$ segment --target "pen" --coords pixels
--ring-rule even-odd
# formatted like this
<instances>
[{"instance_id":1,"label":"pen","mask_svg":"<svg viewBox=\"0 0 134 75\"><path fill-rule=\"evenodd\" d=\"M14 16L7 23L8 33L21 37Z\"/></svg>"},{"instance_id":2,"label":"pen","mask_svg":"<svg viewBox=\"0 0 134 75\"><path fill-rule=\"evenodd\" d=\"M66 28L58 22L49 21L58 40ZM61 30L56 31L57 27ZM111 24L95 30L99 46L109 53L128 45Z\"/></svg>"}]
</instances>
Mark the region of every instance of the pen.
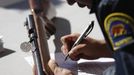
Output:
<instances>
[{"instance_id":1,"label":"pen","mask_svg":"<svg viewBox=\"0 0 134 75\"><path fill-rule=\"evenodd\" d=\"M94 21L91 22L91 23L84 31L77 39L73 45L71 49L77 45L81 43L82 40L88 36L88 35L92 30L94 26ZM68 53L65 57L65 61L64 59L65 62L69 56L69 51ZM71 50L70 49L70 51L71 51Z\"/></svg>"}]
</instances>

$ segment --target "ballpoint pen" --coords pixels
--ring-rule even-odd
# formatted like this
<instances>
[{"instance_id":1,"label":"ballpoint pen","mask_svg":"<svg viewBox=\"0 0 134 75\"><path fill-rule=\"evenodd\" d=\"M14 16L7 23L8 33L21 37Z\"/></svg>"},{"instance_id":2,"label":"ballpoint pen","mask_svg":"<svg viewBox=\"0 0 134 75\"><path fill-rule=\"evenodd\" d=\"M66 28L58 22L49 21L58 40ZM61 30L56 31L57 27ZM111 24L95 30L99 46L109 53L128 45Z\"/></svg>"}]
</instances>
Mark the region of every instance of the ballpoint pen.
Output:
<instances>
[{"instance_id":1,"label":"ballpoint pen","mask_svg":"<svg viewBox=\"0 0 134 75\"><path fill-rule=\"evenodd\" d=\"M82 40L88 36L88 35L92 30L94 26L94 22L93 20L89 26L88 24L88 26L84 31L77 39L73 45L71 49L77 45L81 43ZM69 56L69 51L68 53L65 57L65 61L64 59L65 62ZM71 50L70 49L70 51L71 51Z\"/></svg>"}]
</instances>

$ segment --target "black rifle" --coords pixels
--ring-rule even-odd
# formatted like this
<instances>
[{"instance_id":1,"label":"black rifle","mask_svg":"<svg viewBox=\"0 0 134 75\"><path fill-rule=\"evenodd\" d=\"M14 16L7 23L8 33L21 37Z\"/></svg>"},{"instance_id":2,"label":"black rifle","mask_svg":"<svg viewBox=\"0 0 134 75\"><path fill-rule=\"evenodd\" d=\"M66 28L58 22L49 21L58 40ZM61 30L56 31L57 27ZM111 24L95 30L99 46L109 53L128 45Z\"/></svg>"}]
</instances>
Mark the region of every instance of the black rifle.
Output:
<instances>
[{"instance_id":1,"label":"black rifle","mask_svg":"<svg viewBox=\"0 0 134 75\"><path fill-rule=\"evenodd\" d=\"M48 65L48 62L50 59L49 51L48 46L46 32L46 27L45 27L47 23L46 23L48 20L46 18L44 6L43 4L44 4L49 1L46 0L27 0L29 1L30 11L31 9L31 14L29 15L28 16L27 20L25 25L26 25L28 32L28 36L30 40L29 42L32 44L32 51L31 49L33 57L36 70L37 75L53 75L53 74Z\"/></svg>"}]
</instances>

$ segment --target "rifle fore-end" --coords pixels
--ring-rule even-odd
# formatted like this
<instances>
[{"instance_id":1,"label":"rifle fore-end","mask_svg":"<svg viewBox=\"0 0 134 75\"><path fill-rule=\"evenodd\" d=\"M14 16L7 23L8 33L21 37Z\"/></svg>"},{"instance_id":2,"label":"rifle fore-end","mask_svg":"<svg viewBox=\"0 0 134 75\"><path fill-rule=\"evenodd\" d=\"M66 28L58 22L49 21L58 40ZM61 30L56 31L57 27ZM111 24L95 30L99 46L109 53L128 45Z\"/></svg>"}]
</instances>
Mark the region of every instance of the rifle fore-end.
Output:
<instances>
[{"instance_id":1,"label":"rifle fore-end","mask_svg":"<svg viewBox=\"0 0 134 75\"><path fill-rule=\"evenodd\" d=\"M38 5L41 4L42 3L39 3L39 0L34 0L29 0L30 9L33 16L34 22L35 23L35 27L37 34L37 41L39 49L40 56L41 60L42 68L43 66L43 71L48 75L53 75L53 74L48 65L48 61L50 60L50 57L48 45L46 37L46 33L44 24L42 22L41 18L41 14L43 11L42 12L43 7L42 9L41 5ZM35 5L34 2L35 2L38 1L38 3L40 4Z\"/></svg>"},{"instance_id":2,"label":"rifle fore-end","mask_svg":"<svg viewBox=\"0 0 134 75\"><path fill-rule=\"evenodd\" d=\"M50 0L29 0L29 5L31 10L32 9L33 10L34 8L34 12L37 14L38 13L44 13L46 16L46 14L48 10L50 5L48 4L50 4L49 1Z\"/></svg>"}]
</instances>

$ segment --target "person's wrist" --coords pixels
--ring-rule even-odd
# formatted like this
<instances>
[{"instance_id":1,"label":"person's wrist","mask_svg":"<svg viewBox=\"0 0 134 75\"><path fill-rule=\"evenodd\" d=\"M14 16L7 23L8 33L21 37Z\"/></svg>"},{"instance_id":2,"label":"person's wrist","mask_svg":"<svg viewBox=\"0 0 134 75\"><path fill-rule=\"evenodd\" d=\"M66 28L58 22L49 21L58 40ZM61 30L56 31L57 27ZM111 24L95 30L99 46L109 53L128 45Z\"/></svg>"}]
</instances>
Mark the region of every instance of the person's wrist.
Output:
<instances>
[{"instance_id":1,"label":"person's wrist","mask_svg":"<svg viewBox=\"0 0 134 75\"><path fill-rule=\"evenodd\" d=\"M112 51L110 51L108 47L106 42L104 40L103 42L99 42L101 43L100 48L101 52L100 50L101 53L99 54L102 54L101 57L112 57L112 53L113 55Z\"/></svg>"}]
</instances>

